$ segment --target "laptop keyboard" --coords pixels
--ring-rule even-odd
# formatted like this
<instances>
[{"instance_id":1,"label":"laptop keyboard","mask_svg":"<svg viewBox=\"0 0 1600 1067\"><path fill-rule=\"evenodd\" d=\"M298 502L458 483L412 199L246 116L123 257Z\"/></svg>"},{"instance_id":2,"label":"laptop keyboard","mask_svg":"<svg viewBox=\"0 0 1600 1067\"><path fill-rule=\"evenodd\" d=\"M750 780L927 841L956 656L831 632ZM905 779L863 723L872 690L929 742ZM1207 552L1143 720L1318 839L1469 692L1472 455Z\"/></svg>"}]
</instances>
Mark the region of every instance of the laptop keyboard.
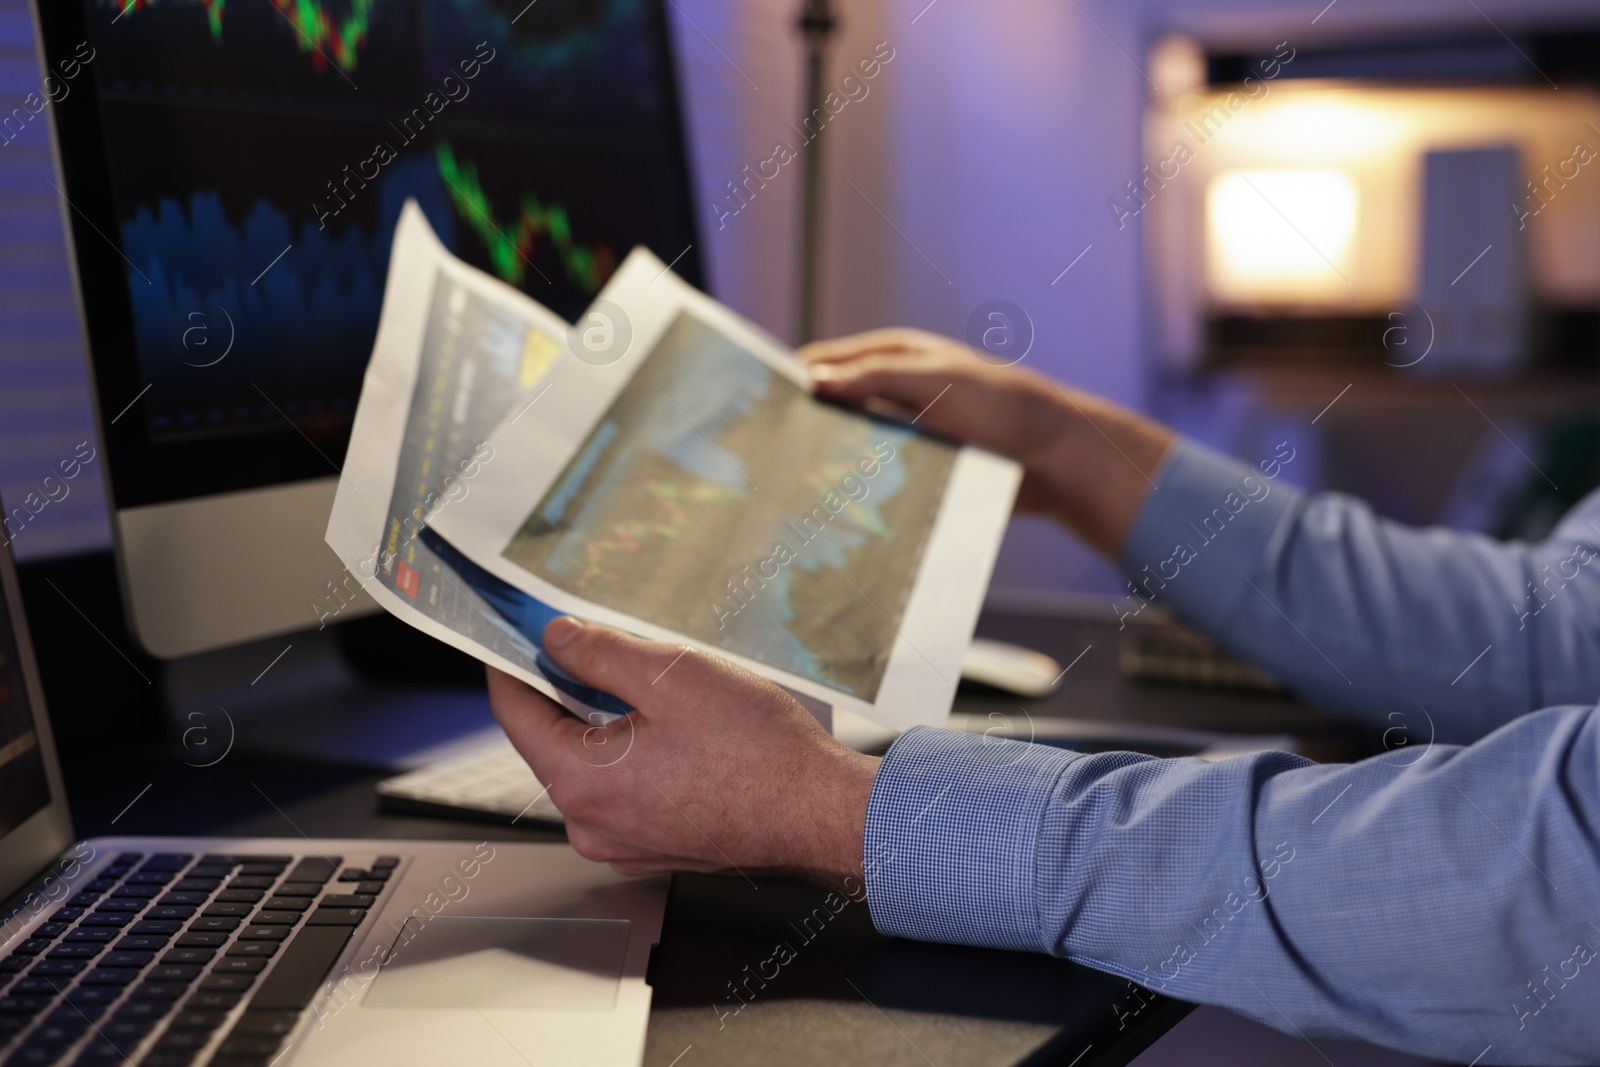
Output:
<instances>
[{"instance_id":1,"label":"laptop keyboard","mask_svg":"<svg viewBox=\"0 0 1600 1067\"><path fill-rule=\"evenodd\" d=\"M53 1065L187 1067L207 1056L216 1067L265 1067L283 1054L282 1045L402 860L382 855L365 868L341 868L341 856L119 854L0 961L0 1046L4 1067Z\"/></svg>"}]
</instances>

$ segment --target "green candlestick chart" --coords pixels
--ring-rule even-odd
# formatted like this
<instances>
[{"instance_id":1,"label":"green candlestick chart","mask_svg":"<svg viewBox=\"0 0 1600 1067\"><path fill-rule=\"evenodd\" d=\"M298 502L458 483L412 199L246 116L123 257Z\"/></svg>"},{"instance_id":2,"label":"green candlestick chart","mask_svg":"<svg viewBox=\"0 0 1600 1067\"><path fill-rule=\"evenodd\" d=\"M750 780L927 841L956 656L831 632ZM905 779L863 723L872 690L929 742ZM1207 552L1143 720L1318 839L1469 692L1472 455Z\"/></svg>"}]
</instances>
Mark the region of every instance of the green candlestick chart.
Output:
<instances>
[{"instance_id":1,"label":"green candlestick chart","mask_svg":"<svg viewBox=\"0 0 1600 1067\"><path fill-rule=\"evenodd\" d=\"M534 194L523 194L518 215L510 221L498 220L483 188L475 164L457 160L450 144L440 143L436 153L439 172L450 191L450 197L459 214L486 246L495 272L506 281L520 286L524 283L539 236L547 237L562 263L568 280L589 294L599 290L614 269L615 259L607 244L580 244L573 239L570 220L563 204L542 205Z\"/></svg>"},{"instance_id":2,"label":"green candlestick chart","mask_svg":"<svg viewBox=\"0 0 1600 1067\"><path fill-rule=\"evenodd\" d=\"M355 70L359 49L366 40L376 0L352 0L348 15L341 17L330 14L327 5L316 0L270 0L294 30L297 44L301 52L312 56L313 65L320 71L330 61L346 71ZM209 30L214 40L221 41L223 34L223 19L227 0L198 0L206 14ZM150 8L157 0L132 0L127 4L118 3L124 14Z\"/></svg>"}]
</instances>

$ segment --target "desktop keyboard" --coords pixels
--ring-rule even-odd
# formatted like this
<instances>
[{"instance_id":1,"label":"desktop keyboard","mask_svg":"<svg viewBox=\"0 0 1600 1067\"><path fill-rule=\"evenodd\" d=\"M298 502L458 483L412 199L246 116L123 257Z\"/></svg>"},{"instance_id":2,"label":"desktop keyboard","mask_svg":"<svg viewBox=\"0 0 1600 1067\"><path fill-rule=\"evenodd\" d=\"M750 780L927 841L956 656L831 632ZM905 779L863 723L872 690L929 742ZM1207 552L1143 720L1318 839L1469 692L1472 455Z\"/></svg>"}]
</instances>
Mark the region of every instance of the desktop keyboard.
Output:
<instances>
[{"instance_id":1,"label":"desktop keyboard","mask_svg":"<svg viewBox=\"0 0 1600 1067\"><path fill-rule=\"evenodd\" d=\"M380 782L377 787L381 808L388 812L461 818L499 823L564 823L564 819L543 786L509 742L502 739L458 758L445 760Z\"/></svg>"},{"instance_id":2,"label":"desktop keyboard","mask_svg":"<svg viewBox=\"0 0 1600 1067\"><path fill-rule=\"evenodd\" d=\"M0 961L0 1031L5 1067L50 1065L184 1067L201 1060L220 1067L266 1067L282 1054L281 1047L359 926L363 924L402 860L380 855L364 868L341 868L343 857L272 855L205 855L120 853Z\"/></svg>"}]
</instances>

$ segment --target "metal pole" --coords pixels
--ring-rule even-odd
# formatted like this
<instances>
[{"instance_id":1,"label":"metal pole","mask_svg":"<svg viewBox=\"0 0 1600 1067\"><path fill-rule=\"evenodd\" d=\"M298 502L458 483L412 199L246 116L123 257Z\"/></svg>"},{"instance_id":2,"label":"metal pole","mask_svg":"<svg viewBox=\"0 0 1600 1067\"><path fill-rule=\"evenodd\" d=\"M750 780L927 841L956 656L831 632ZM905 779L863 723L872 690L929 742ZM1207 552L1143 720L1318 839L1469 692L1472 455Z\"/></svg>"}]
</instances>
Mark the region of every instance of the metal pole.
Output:
<instances>
[{"instance_id":1,"label":"metal pole","mask_svg":"<svg viewBox=\"0 0 1600 1067\"><path fill-rule=\"evenodd\" d=\"M802 200L800 284L800 339L802 343L816 340L820 326L820 244L822 224L822 151L819 126L817 135L801 148L806 152ZM806 110L800 125L804 132L805 120L824 107L826 57L830 39L838 28L831 0L805 0L797 25L803 36L806 52Z\"/></svg>"}]
</instances>

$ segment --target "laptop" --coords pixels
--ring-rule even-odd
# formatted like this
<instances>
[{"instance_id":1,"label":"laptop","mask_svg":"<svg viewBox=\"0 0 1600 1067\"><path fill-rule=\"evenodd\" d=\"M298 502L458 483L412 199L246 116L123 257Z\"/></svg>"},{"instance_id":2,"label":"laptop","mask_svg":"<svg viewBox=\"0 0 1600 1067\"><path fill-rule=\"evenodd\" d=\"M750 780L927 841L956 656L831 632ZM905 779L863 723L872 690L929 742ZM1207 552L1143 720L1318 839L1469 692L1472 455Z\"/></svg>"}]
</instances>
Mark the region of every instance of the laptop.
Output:
<instances>
[{"instance_id":1,"label":"laptop","mask_svg":"<svg viewBox=\"0 0 1600 1067\"><path fill-rule=\"evenodd\" d=\"M0 896L9 897L0 913L0 1057L9 1065L296 1067L381 1063L389 1067L460 1062L482 1067L527 1067L529 1063L637 1064L642 1058L651 993L645 973L663 919L667 878L627 879L559 844L310 839L105 837L76 841L32 653L9 545L0 554Z\"/></svg>"}]
</instances>

